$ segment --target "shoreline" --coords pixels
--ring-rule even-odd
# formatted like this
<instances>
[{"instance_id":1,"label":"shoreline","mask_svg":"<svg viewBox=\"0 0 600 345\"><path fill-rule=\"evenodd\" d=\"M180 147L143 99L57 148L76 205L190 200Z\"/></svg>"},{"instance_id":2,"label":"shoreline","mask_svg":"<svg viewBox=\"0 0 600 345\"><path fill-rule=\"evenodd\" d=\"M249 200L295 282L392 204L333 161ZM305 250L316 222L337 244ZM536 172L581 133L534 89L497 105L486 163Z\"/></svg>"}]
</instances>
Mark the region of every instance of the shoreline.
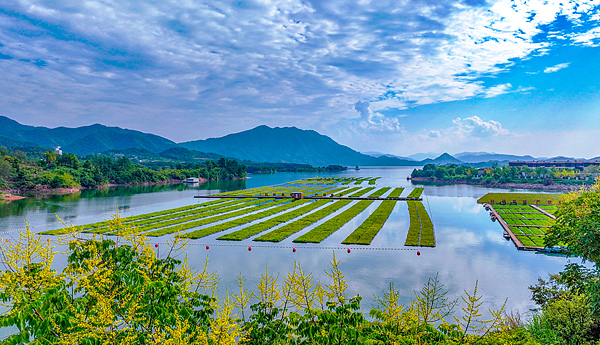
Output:
<instances>
[{"instance_id":1,"label":"shoreline","mask_svg":"<svg viewBox=\"0 0 600 345\"><path fill-rule=\"evenodd\" d=\"M131 183L119 184L111 183L103 185L91 187L67 188L50 188L47 186L38 185L32 189L25 190L11 189L2 189L0 192L6 194L1 196L0 196L3 200L8 201L24 199L32 196L23 196L22 194L26 195L30 193L34 195L56 195L73 194L81 191L82 190L91 190L95 189L99 190L117 187L127 187L148 186L165 185L184 184L185 180L175 180L171 179L169 180L154 182ZM204 183L210 181L220 181L218 180L210 180L203 178L199 178L199 183ZM231 179L232 180L246 179L240 177Z\"/></svg>"},{"instance_id":2,"label":"shoreline","mask_svg":"<svg viewBox=\"0 0 600 345\"><path fill-rule=\"evenodd\" d=\"M453 185L462 184L486 187L492 188L515 189L541 190L546 191L556 191L567 192L578 191L586 185L565 185L555 184L547 185L535 183L479 183L462 180L453 180L440 182L434 178L418 177L413 178L409 177L409 181L422 182L429 182L438 185Z\"/></svg>"}]
</instances>

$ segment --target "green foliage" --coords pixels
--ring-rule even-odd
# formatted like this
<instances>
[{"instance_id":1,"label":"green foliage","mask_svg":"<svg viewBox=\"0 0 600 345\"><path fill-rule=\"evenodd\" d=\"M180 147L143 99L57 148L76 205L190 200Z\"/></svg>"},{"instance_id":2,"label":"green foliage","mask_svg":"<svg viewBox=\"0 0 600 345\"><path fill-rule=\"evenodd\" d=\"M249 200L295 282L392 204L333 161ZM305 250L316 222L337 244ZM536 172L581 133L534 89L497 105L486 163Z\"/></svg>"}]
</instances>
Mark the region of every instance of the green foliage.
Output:
<instances>
[{"instance_id":1,"label":"green foliage","mask_svg":"<svg viewBox=\"0 0 600 345\"><path fill-rule=\"evenodd\" d=\"M572 345L595 344L600 340L599 332L600 324L597 319L590 318L592 311L588 301L588 296L581 294L566 294L547 303L539 314L536 314L528 328L536 339L545 344L561 344Z\"/></svg>"},{"instance_id":2,"label":"green foliage","mask_svg":"<svg viewBox=\"0 0 600 345\"><path fill-rule=\"evenodd\" d=\"M196 274L191 274L184 263L171 257L160 259L142 237L120 238L121 243L105 239L65 239L68 244L68 255L67 266L61 274L50 267L55 253L51 244L28 232L17 241L1 248L5 270L1 272L0 299L8 308L0 317L0 327L16 327L18 331L6 339L6 343L64 344L83 343L157 344L165 341L206 342L206 336L211 330L214 299L199 292L206 280ZM115 217L114 227L121 227L119 218ZM172 243L176 251L183 243Z\"/></svg>"},{"instance_id":3,"label":"green foliage","mask_svg":"<svg viewBox=\"0 0 600 345\"><path fill-rule=\"evenodd\" d=\"M562 244L566 244L571 252L575 255L581 256L583 259L593 261L596 265L600 264L600 178L593 187L576 193L571 193L566 196L563 203L559 205L555 214L556 218L556 223L550 230L546 239L546 243L550 246Z\"/></svg>"},{"instance_id":4,"label":"green foliage","mask_svg":"<svg viewBox=\"0 0 600 345\"><path fill-rule=\"evenodd\" d=\"M361 296L346 297L348 286L335 255L327 272L330 282L324 286L298 265L279 282L279 277L266 271L259 281L256 295L244 287L245 278L238 277L239 292L219 299L215 292L218 277L205 267L201 272L191 273L185 261L174 259L187 245L178 238L171 244L166 257L160 258L144 237L127 230L127 226L120 217L114 216L109 226L111 232L136 234L114 239L70 237L62 239L68 244L66 268L61 273L52 270L53 246L28 230L19 240L0 246L5 270L0 272L0 298L7 308L0 316L0 327L16 327L3 343L60 344L244 344L501 344L539 344L518 324L509 330L500 310L490 310L491 319L481 319L482 298L477 292L477 283L472 294L465 292L463 314L454 325L443 321L450 316L457 302L449 299L448 294L437 275L427 281L407 307L400 303L400 292L391 285L368 315L375 321L368 321L361 311ZM534 337L545 331L566 344L586 344L582 342L564 342L589 338L591 326L585 319L585 299L577 297L569 304L561 303L549 304L546 308L549 314L535 319L554 330L530 328ZM577 318L568 319L569 311Z\"/></svg>"},{"instance_id":5,"label":"green foliage","mask_svg":"<svg viewBox=\"0 0 600 345\"><path fill-rule=\"evenodd\" d=\"M501 167L495 166L481 170L465 165L450 164L446 165L441 165L427 164L421 169L414 169L410 176L413 178L418 178L430 180L436 183L454 183L459 182L473 184L490 184L519 183L542 184L546 185L555 184L580 185L591 184L594 178L598 176L598 169L584 169L584 172L574 168L562 168L554 167L550 168L538 167L534 169L524 166L519 167L505 166Z\"/></svg>"},{"instance_id":6,"label":"green foliage","mask_svg":"<svg viewBox=\"0 0 600 345\"><path fill-rule=\"evenodd\" d=\"M0 184L6 187L27 190L46 186L50 188L67 188L94 187L109 184L131 184L156 183L171 180L182 180L188 177L198 177L208 179L228 179L245 177L245 166L240 164L236 161L222 158L215 162L209 161L202 163L188 164L186 168L182 167L172 169L152 170L142 166L133 164L128 158L122 157L115 159L104 156L91 156L82 163L74 154L70 153L59 155L52 151L47 151L41 160L28 160L27 156L22 153L15 152L7 156L3 154L0 158Z\"/></svg>"}]
</instances>

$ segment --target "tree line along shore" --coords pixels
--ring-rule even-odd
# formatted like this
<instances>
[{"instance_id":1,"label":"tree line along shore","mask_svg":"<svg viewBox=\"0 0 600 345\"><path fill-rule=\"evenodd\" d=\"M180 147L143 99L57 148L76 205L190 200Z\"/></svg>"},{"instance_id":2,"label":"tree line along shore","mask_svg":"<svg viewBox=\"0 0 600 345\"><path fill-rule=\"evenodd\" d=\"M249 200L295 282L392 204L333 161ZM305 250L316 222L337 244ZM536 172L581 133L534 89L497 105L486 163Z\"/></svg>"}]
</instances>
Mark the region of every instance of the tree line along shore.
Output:
<instances>
[{"instance_id":1,"label":"tree line along shore","mask_svg":"<svg viewBox=\"0 0 600 345\"><path fill-rule=\"evenodd\" d=\"M410 179L415 183L458 184L464 184L479 185L489 187L535 189L553 191L573 191L578 190L583 186L591 186L600 175L600 166L589 166L582 169L554 167L550 168L542 167L530 168L526 166L517 167L511 166L480 168L474 168L469 166L456 164L442 165L427 164L421 169L414 169L411 174Z\"/></svg>"},{"instance_id":2,"label":"tree line along shore","mask_svg":"<svg viewBox=\"0 0 600 345\"><path fill-rule=\"evenodd\" d=\"M52 193L70 193L83 189L115 186L154 185L179 183L190 177L198 178L200 182L211 180L244 179L247 173L303 172L344 171L346 167L338 165L331 165L323 167L315 167L307 164L285 163L266 163L236 160L214 155L209 159L189 158L196 152L185 149L169 149L152 159L140 159L136 156L108 152L95 155L80 156L70 153L58 154L52 151L30 150L9 150L5 147L0 147L0 196L6 200L19 199L23 194Z\"/></svg>"},{"instance_id":3,"label":"tree line along shore","mask_svg":"<svg viewBox=\"0 0 600 345\"><path fill-rule=\"evenodd\" d=\"M84 188L94 188L115 185L140 185L173 183L182 181L189 177L196 177L203 180L237 179L246 177L246 167L235 160L223 158L216 161L206 161L198 163L180 163L171 168L151 169L139 164L135 164L129 159L125 157L113 158L105 156L90 156L82 161L75 155L70 153L59 154L49 151L40 156L35 154L30 157L25 153L21 151L8 152L5 148L0 148L0 188L5 195L20 195L24 193L55 191L74 191Z\"/></svg>"}]
</instances>

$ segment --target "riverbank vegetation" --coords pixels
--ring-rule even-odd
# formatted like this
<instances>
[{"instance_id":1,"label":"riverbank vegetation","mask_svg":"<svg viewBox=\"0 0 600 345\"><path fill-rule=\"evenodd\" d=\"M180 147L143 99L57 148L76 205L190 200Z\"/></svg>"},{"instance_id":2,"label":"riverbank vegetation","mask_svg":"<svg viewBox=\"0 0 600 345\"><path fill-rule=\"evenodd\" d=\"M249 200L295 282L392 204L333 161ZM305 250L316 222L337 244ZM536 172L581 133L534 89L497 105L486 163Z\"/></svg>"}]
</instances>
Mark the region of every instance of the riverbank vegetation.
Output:
<instances>
[{"instance_id":1,"label":"riverbank vegetation","mask_svg":"<svg viewBox=\"0 0 600 345\"><path fill-rule=\"evenodd\" d=\"M76 343L209 344L455 344L592 344L590 317L586 296L580 295L561 300L567 304L541 298L546 305L531 321L526 322L507 313L503 304L485 313L484 297L479 294L477 281L458 299L452 299L437 275L429 278L406 305L401 304L402 293L392 283L376 298L377 302L366 315L362 308L360 295L349 296L348 292L355 284L346 280L335 254L326 273L329 279L318 281L298 264L282 278L266 269L255 288L247 286L243 276L238 277L238 290L217 294L218 274L210 270L207 261L203 269L192 273L185 257L186 240L176 238L159 254L143 235L129 230L116 215L109 226L131 235L115 238L83 238L76 234L60 238L59 243L67 245L66 268L57 272L52 264L57 252L53 245L27 230L18 239L0 244L4 267L0 274L0 298L7 309L0 315L0 326L10 332L4 342L8 344L31 343L71 344ZM573 311L584 323L576 323L560 310L565 307L577 307ZM533 293L538 298L546 295Z\"/></svg>"},{"instance_id":2,"label":"riverbank vegetation","mask_svg":"<svg viewBox=\"0 0 600 345\"><path fill-rule=\"evenodd\" d=\"M600 166L589 166L582 169L570 168L559 168L555 167L549 168L544 167L530 168L525 166L519 167L508 167L510 166L482 168L478 169L463 165L452 164L444 165L427 164L421 169L414 169L410 177L416 181L420 180L431 181L438 183L462 183L486 185L506 184L508 183L550 185L554 184L561 185L591 185L600 175Z\"/></svg>"},{"instance_id":3,"label":"riverbank vegetation","mask_svg":"<svg viewBox=\"0 0 600 345\"><path fill-rule=\"evenodd\" d=\"M234 160L222 158L217 161L207 161L200 163L179 164L176 168L153 170L139 164L135 164L127 158L121 157L116 159L103 156L91 156L81 162L75 154L67 153L60 155L50 151L46 152L42 158L31 158L21 151L9 152L5 149L0 148L0 188L18 193L62 188L75 189L82 187L88 188L114 184L121 185L156 183L164 183L170 181L180 181L190 177L212 180L242 178L246 176L245 167Z\"/></svg>"}]
</instances>

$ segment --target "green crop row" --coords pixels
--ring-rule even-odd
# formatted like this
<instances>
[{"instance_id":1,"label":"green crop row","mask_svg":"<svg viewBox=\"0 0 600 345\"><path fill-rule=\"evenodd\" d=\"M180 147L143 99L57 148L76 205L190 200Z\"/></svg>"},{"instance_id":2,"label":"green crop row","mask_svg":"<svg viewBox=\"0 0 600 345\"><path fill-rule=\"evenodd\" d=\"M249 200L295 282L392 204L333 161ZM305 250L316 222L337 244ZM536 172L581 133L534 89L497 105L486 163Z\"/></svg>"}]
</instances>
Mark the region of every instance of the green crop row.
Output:
<instances>
[{"instance_id":1,"label":"green crop row","mask_svg":"<svg viewBox=\"0 0 600 345\"><path fill-rule=\"evenodd\" d=\"M369 177L363 177L365 178L360 178L355 181L354 184L358 185L361 184L365 181L371 178Z\"/></svg>"},{"instance_id":2,"label":"green crop row","mask_svg":"<svg viewBox=\"0 0 600 345\"><path fill-rule=\"evenodd\" d=\"M522 226L511 226L510 228L512 232L516 234L535 235L545 235L545 228L537 228Z\"/></svg>"},{"instance_id":3,"label":"green crop row","mask_svg":"<svg viewBox=\"0 0 600 345\"><path fill-rule=\"evenodd\" d=\"M331 214L350 203L352 200L341 200L315 212L309 214L293 222L276 229L253 240L255 241L279 242L297 232ZM370 187L364 188L357 187L351 188L346 192L348 193L357 189L359 190L349 196L353 197L358 197L372 191L376 187ZM322 199L326 203L328 202Z\"/></svg>"},{"instance_id":4,"label":"green crop row","mask_svg":"<svg viewBox=\"0 0 600 345\"><path fill-rule=\"evenodd\" d=\"M517 234L517 237L522 244L527 247L543 247L545 246L543 237L535 236L518 236Z\"/></svg>"},{"instance_id":5,"label":"green crop row","mask_svg":"<svg viewBox=\"0 0 600 345\"><path fill-rule=\"evenodd\" d=\"M420 246L435 247L435 237L433 225L429 215L426 210L422 202L418 201L420 202L416 202L417 207L419 216L421 223L421 235Z\"/></svg>"},{"instance_id":6,"label":"green crop row","mask_svg":"<svg viewBox=\"0 0 600 345\"><path fill-rule=\"evenodd\" d=\"M263 187L258 187L249 189L245 189L233 191L228 191L219 193L214 195L218 196L227 195L238 195L243 194L247 195L254 194L258 194L262 193L267 190L271 190L275 188L283 188L281 187L265 186Z\"/></svg>"},{"instance_id":7,"label":"green crop row","mask_svg":"<svg viewBox=\"0 0 600 345\"><path fill-rule=\"evenodd\" d=\"M227 208L239 208L241 204L246 204L250 202L250 199L244 199L240 200L225 200L228 202L221 203L197 210L193 210L182 212L173 213L162 216L143 219L132 222L127 225L138 227L173 219L185 219L185 217L193 216L198 215L203 215L208 212L217 210L220 212ZM99 228L92 231L97 233L106 231L109 229ZM246 205L242 205L242 207L251 205L250 204Z\"/></svg>"},{"instance_id":8,"label":"green crop row","mask_svg":"<svg viewBox=\"0 0 600 345\"><path fill-rule=\"evenodd\" d=\"M328 202L327 200L312 201L308 200L302 200L301 203L310 203L309 205L300 207L284 214L280 215L231 233L219 237L218 240L228 240L239 241L250 237L259 233L267 230L305 214L315 209L320 207ZM330 192L333 193L338 193L346 188L338 188Z\"/></svg>"},{"instance_id":9,"label":"green crop row","mask_svg":"<svg viewBox=\"0 0 600 345\"><path fill-rule=\"evenodd\" d=\"M304 243L319 243L336 231L349 221L365 210L374 201L360 201L340 214L332 218L301 236L294 240L293 242ZM385 187L374 192L369 196L378 197L384 194L391 188Z\"/></svg>"},{"instance_id":10,"label":"green crop row","mask_svg":"<svg viewBox=\"0 0 600 345\"><path fill-rule=\"evenodd\" d=\"M373 201L360 201L345 211L339 214L292 241L294 242L301 243L319 243L336 231L349 221L365 210Z\"/></svg>"},{"instance_id":11,"label":"green crop row","mask_svg":"<svg viewBox=\"0 0 600 345\"><path fill-rule=\"evenodd\" d=\"M326 207L305 216L293 222L276 229L253 240L255 241L274 242L280 242L291 235L316 222L343 207L351 202L350 200L342 200L340 201L336 201ZM331 201L325 200L319 200L316 202L322 202L322 204L326 204Z\"/></svg>"},{"instance_id":12,"label":"green crop row","mask_svg":"<svg viewBox=\"0 0 600 345\"><path fill-rule=\"evenodd\" d=\"M243 209L217 216L184 223L168 227L164 227L147 233L148 236L159 236L172 233L179 232L212 223L236 217L245 215L251 212L257 211L262 209L275 206L289 202L289 200L277 200L269 199L267 203L263 198L263 203L249 208Z\"/></svg>"},{"instance_id":13,"label":"green crop row","mask_svg":"<svg viewBox=\"0 0 600 345\"><path fill-rule=\"evenodd\" d=\"M377 177L373 178L369 179L369 180L368 184L371 185L372 185L376 184L376 180L382 178L380 177Z\"/></svg>"},{"instance_id":14,"label":"green crop row","mask_svg":"<svg viewBox=\"0 0 600 345\"><path fill-rule=\"evenodd\" d=\"M503 202L509 204L514 201L518 204L523 204L523 200L528 204L534 204L539 205L543 204L547 205L549 201L553 204L558 204L562 199L562 194L534 193L488 193L476 201L479 203L502 204Z\"/></svg>"},{"instance_id":15,"label":"green crop row","mask_svg":"<svg viewBox=\"0 0 600 345\"><path fill-rule=\"evenodd\" d=\"M172 221L168 223L163 223L166 227L148 233L149 236L157 236L180 231L208 224L222 220L239 216L268 207L283 203L290 201L286 199L276 201L272 203L265 203L265 201L271 201L274 199L260 199L250 203L258 203L258 205L229 213L217 217L213 217L209 219L202 219L174 226L169 226L179 223L176 221ZM308 188L292 189L298 191L308 191L321 189L320 187L318 188ZM139 231L146 231L152 229L142 227ZM225 212L233 211L234 209L227 208L229 209L222 211ZM154 229L158 228L160 226L156 226L152 228ZM194 219L185 219L185 221L192 220ZM215 214L210 214L211 216Z\"/></svg>"},{"instance_id":16,"label":"green crop row","mask_svg":"<svg viewBox=\"0 0 600 345\"><path fill-rule=\"evenodd\" d=\"M410 221L409 230L405 244L407 246L428 246L435 247L435 238L433 224L421 201L407 201L409 211Z\"/></svg>"},{"instance_id":17,"label":"green crop row","mask_svg":"<svg viewBox=\"0 0 600 345\"><path fill-rule=\"evenodd\" d=\"M396 188L386 197L391 197L395 198L400 197L404 189L405 188Z\"/></svg>"},{"instance_id":18,"label":"green crop row","mask_svg":"<svg viewBox=\"0 0 600 345\"><path fill-rule=\"evenodd\" d=\"M295 200L260 212L251 214L209 227L204 228L182 235L182 237L195 239L207 236L222 231L258 220L299 206L303 201L296 202Z\"/></svg>"},{"instance_id":19,"label":"green crop row","mask_svg":"<svg viewBox=\"0 0 600 345\"><path fill-rule=\"evenodd\" d=\"M353 232L341 243L344 244L354 244L369 245L377 234L381 229L389 217L397 201L387 200L382 202L378 208Z\"/></svg>"},{"instance_id":20,"label":"green crop row","mask_svg":"<svg viewBox=\"0 0 600 345\"><path fill-rule=\"evenodd\" d=\"M407 236L405 243L405 246L417 246L420 244L421 228L421 222L419 218L417 208L414 201L407 201L408 208L409 212L409 228Z\"/></svg>"},{"instance_id":21,"label":"green crop row","mask_svg":"<svg viewBox=\"0 0 600 345\"><path fill-rule=\"evenodd\" d=\"M128 217L123 220L123 224L127 224L141 219L156 217L169 214L190 210L201 208L217 204L223 203L225 200L215 200L204 203L180 207L167 210L154 212L135 216ZM56 235L66 233L66 232L83 231L105 227L109 224L106 220L104 221L96 222L64 229L65 228L51 230L43 232L40 234L49 235Z\"/></svg>"},{"instance_id":22,"label":"green crop row","mask_svg":"<svg viewBox=\"0 0 600 345\"><path fill-rule=\"evenodd\" d=\"M172 218L170 219L143 225L132 230L136 232L143 232L166 227L178 224L184 224L202 219L211 218L207 220L209 223L214 221L212 216L221 215L229 218L231 214L239 212L251 212L259 208L265 207L262 205L270 202L275 199L254 199L241 204L241 210L239 204L234 205L196 214L178 218ZM115 235L120 235L125 234L124 232L119 232Z\"/></svg>"},{"instance_id":23,"label":"green crop row","mask_svg":"<svg viewBox=\"0 0 600 345\"><path fill-rule=\"evenodd\" d=\"M407 197L410 198L419 198L423 192L424 190L424 188L422 187L417 187L412 190Z\"/></svg>"},{"instance_id":24,"label":"green crop row","mask_svg":"<svg viewBox=\"0 0 600 345\"><path fill-rule=\"evenodd\" d=\"M265 207L271 207L264 201L270 201L274 199L259 199L243 203L243 207L254 206L240 210L239 209L239 205L234 205L230 207L222 208L212 211L206 212L196 215L151 224L140 227L137 231L147 231L180 223L198 220L198 219L205 218L215 215L233 211L235 212L222 215L219 220L235 217L239 215L255 211ZM320 188L305 188L301 189L294 189L292 190L305 191L313 190ZM211 218L206 224L218 221ZM158 233L162 232L160 229L152 233ZM189 230L189 227L185 228ZM174 232L171 231L167 233Z\"/></svg>"},{"instance_id":25,"label":"green crop row","mask_svg":"<svg viewBox=\"0 0 600 345\"><path fill-rule=\"evenodd\" d=\"M537 206L539 207L545 211L549 213L554 214L556 212L557 208L556 206L542 205Z\"/></svg>"},{"instance_id":26,"label":"green crop row","mask_svg":"<svg viewBox=\"0 0 600 345\"><path fill-rule=\"evenodd\" d=\"M299 208L278 216L250 226L240 230L219 237L218 240L225 240L240 241L281 224L289 221L313 210L320 207L328 202L327 200L320 200L316 201L306 200L302 200L300 205L308 202L308 206L300 206Z\"/></svg>"}]
</instances>

